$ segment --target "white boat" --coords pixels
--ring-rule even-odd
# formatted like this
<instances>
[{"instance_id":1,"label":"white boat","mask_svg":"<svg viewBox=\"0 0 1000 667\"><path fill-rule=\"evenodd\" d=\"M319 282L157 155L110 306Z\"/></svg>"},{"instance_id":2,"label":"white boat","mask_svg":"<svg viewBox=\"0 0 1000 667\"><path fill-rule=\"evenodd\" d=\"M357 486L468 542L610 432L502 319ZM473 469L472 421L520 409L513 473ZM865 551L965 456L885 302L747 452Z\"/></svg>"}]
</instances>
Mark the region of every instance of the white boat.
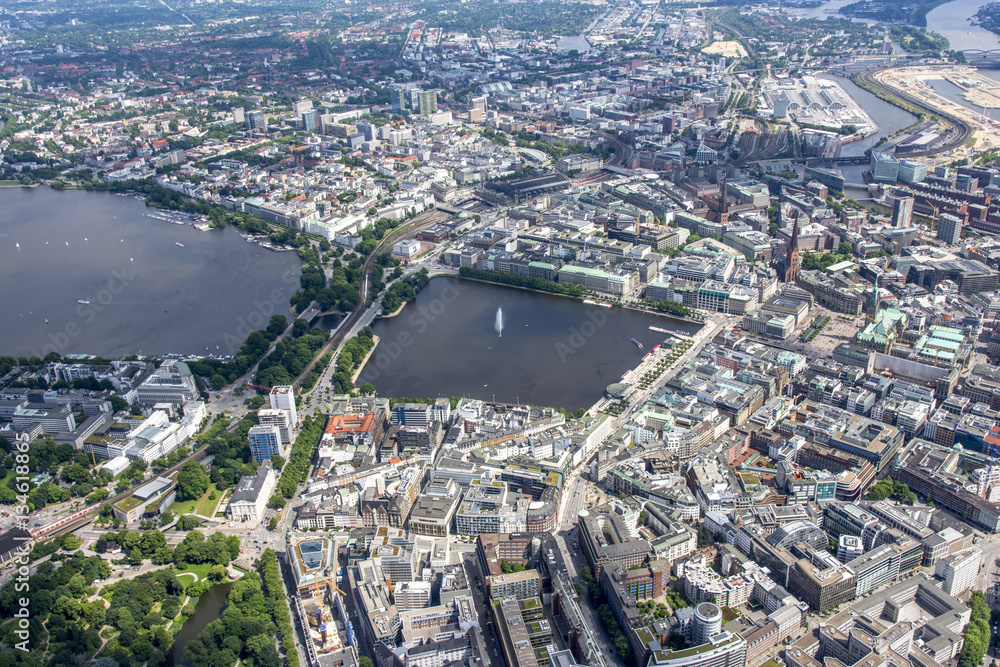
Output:
<instances>
[{"instance_id":1,"label":"white boat","mask_svg":"<svg viewBox=\"0 0 1000 667\"><path fill-rule=\"evenodd\" d=\"M91 303L87 300L82 299L78 300L78 303L82 304L86 304L84 305Z\"/></svg>"},{"instance_id":2,"label":"white boat","mask_svg":"<svg viewBox=\"0 0 1000 667\"><path fill-rule=\"evenodd\" d=\"M124 241L123 237L120 241L120 243L123 243Z\"/></svg>"},{"instance_id":3,"label":"white boat","mask_svg":"<svg viewBox=\"0 0 1000 667\"><path fill-rule=\"evenodd\" d=\"M184 247L182 243L178 242L175 242L176 245L180 247Z\"/></svg>"}]
</instances>

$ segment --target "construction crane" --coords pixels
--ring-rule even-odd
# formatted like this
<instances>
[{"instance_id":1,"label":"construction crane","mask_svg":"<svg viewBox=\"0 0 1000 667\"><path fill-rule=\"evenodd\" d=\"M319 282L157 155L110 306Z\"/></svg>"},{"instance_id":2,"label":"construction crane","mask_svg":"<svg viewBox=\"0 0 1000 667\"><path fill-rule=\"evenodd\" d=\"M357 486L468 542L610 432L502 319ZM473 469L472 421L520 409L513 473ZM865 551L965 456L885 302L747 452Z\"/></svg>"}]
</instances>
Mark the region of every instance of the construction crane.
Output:
<instances>
[{"instance_id":1,"label":"construction crane","mask_svg":"<svg viewBox=\"0 0 1000 667\"><path fill-rule=\"evenodd\" d=\"M250 382L245 382L244 385L250 387L262 390L266 392L270 392L272 388L270 387L266 387L253 384Z\"/></svg>"}]
</instances>

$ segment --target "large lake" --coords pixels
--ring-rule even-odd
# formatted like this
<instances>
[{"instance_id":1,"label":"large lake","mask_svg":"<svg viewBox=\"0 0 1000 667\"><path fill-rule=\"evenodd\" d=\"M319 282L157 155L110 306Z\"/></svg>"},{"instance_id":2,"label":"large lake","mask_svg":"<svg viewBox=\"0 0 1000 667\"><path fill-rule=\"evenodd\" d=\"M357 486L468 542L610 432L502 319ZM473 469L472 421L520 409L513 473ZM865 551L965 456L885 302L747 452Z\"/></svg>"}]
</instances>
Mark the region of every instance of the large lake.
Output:
<instances>
[{"instance_id":1,"label":"large lake","mask_svg":"<svg viewBox=\"0 0 1000 667\"><path fill-rule=\"evenodd\" d=\"M588 408L599 399L607 385L617 381L666 336L648 329L651 325L694 333L699 325L634 311L586 305L573 299L452 278L434 278L398 316L376 322L372 328L381 341L358 379L358 384L372 383L380 395L413 398L464 396L482 399L537 404L571 409ZM497 309L502 311L502 338L496 331ZM630 339L635 338L645 346L640 350Z\"/></svg>"},{"instance_id":2,"label":"large lake","mask_svg":"<svg viewBox=\"0 0 1000 667\"><path fill-rule=\"evenodd\" d=\"M85 353L116 358L128 354L204 353L233 354L248 333L265 325L269 316L276 312L288 315L289 296L298 288L301 263L294 252L277 253L244 241L236 229L200 231L189 225L173 224L143 215L155 211L136 199L102 192L58 191L44 187L0 189L0 339L0 355L44 355L55 350L61 354Z\"/></svg>"}]
</instances>

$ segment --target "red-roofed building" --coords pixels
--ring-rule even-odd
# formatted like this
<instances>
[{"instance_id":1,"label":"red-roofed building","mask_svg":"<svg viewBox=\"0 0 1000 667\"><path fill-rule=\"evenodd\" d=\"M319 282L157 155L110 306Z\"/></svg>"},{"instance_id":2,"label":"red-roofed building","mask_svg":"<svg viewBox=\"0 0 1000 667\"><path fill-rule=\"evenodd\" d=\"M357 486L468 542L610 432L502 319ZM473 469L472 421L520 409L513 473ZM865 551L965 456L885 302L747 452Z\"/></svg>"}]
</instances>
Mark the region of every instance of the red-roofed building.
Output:
<instances>
[{"instance_id":1,"label":"red-roofed building","mask_svg":"<svg viewBox=\"0 0 1000 667\"><path fill-rule=\"evenodd\" d=\"M381 439L384 431L384 425L374 413L370 412L362 415L335 415L329 418L322 440L323 445L348 445L352 444L368 448L374 442Z\"/></svg>"}]
</instances>

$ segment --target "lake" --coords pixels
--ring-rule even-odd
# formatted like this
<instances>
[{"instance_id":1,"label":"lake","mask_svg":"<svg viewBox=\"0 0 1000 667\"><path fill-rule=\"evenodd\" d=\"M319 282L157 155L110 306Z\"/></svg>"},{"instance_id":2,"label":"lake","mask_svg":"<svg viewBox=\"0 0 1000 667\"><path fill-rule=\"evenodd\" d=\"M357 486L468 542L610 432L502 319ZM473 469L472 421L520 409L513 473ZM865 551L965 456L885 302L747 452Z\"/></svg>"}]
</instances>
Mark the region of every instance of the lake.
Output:
<instances>
[{"instance_id":1,"label":"lake","mask_svg":"<svg viewBox=\"0 0 1000 667\"><path fill-rule=\"evenodd\" d=\"M574 299L447 277L434 278L398 316L377 321L371 328L382 339L359 377L358 384L372 383L380 395L413 398L464 396L481 399L545 405L570 409L589 408L600 398L607 385L617 381L666 336L649 330L649 325L694 333L701 325L640 312L586 305ZM502 336L497 334L497 309L501 310ZM643 344L643 350L631 342L633 337Z\"/></svg>"},{"instance_id":2,"label":"lake","mask_svg":"<svg viewBox=\"0 0 1000 667\"><path fill-rule=\"evenodd\" d=\"M209 623L219 618L226 603L227 597L232 587L232 583L221 583L213 586L205 593L198 598L194 615L188 618L175 636L172 651L175 665L193 667L181 659L184 646L193 639L199 637Z\"/></svg>"},{"instance_id":3,"label":"lake","mask_svg":"<svg viewBox=\"0 0 1000 667\"><path fill-rule=\"evenodd\" d=\"M114 358L129 354L185 354L234 354L249 332L264 327L272 313L289 314L289 296L298 289L301 264L295 252L274 252L244 241L236 228L205 231L144 216L153 210L137 199L103 192L57 191L44 186L35 188L0 188L0 286L0 354L42 356L53 351L63 354L85 353Z\"/></svg>"}]
</instances>

